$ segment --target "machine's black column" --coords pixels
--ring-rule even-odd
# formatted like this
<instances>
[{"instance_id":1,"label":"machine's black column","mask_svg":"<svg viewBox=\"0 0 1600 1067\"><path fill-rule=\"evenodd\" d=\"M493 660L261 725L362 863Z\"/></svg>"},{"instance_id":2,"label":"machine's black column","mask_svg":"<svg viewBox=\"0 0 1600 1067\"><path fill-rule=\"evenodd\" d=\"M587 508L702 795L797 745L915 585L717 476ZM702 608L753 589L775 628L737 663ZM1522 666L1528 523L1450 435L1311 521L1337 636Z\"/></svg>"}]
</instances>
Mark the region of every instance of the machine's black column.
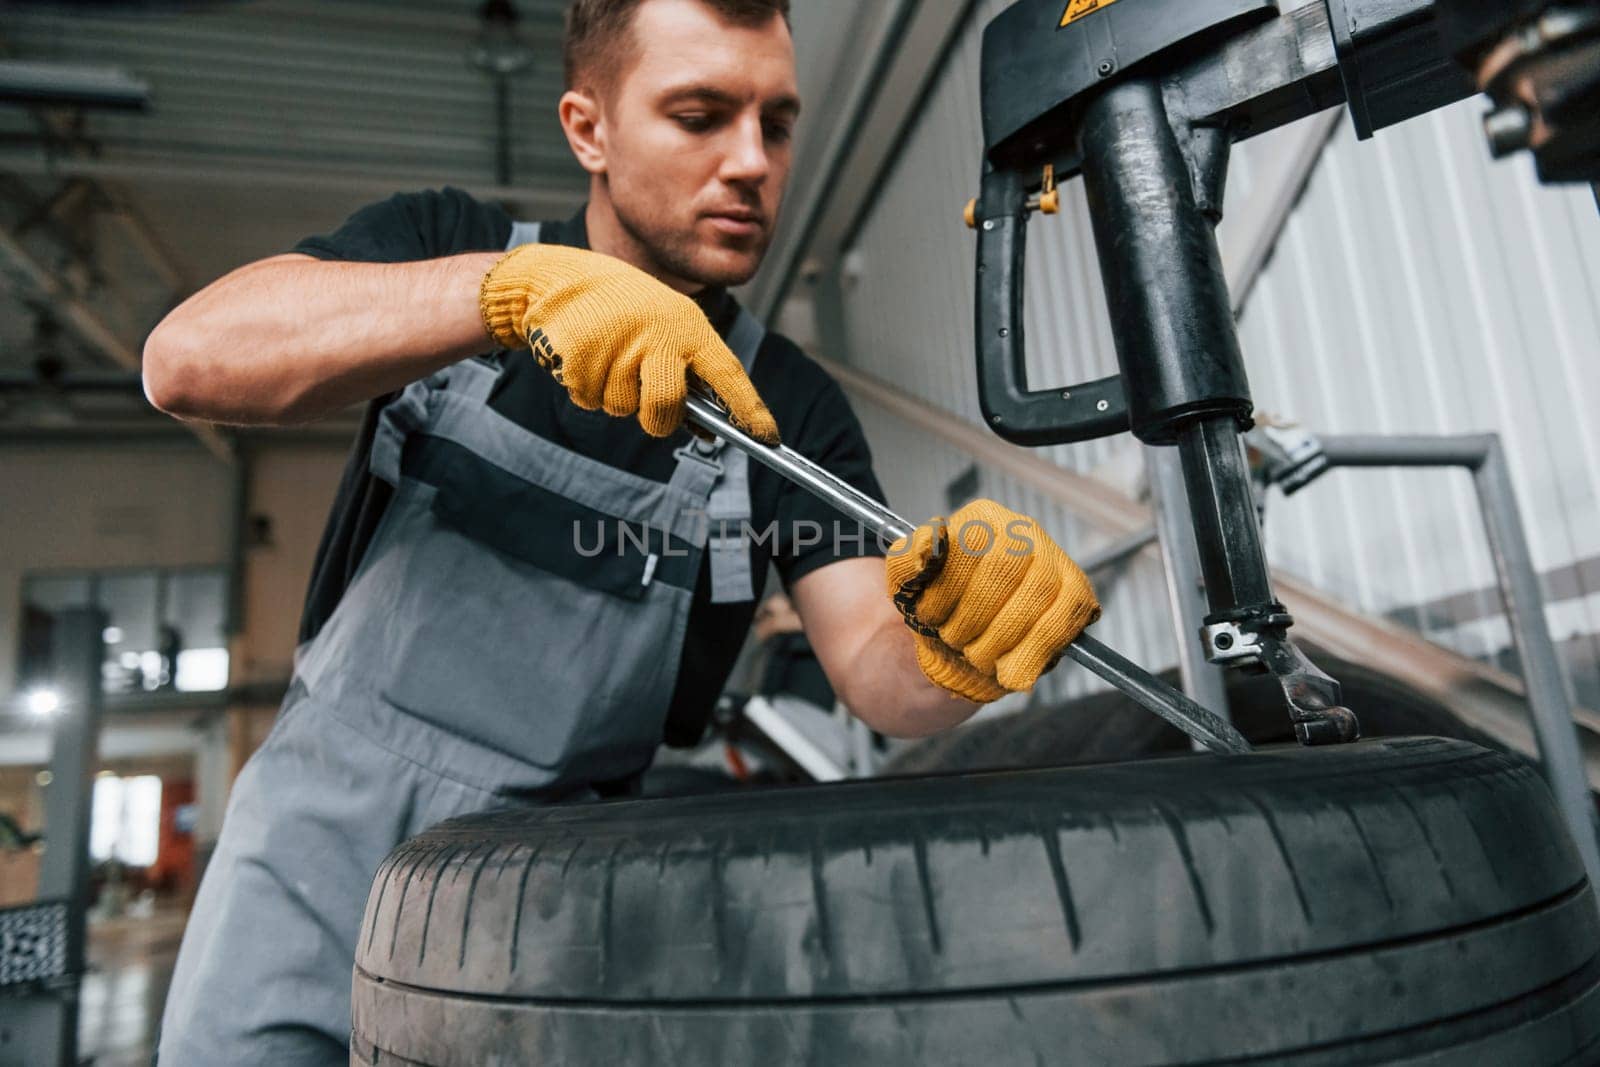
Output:
<instances>
[{"instance_id":1,"label":"machine's black column","mask_svg":"<svg viewBox=\"0 0 1600 1067\"><path fill-rule=\"evenodd\" d=\"M1248 426L1252 403L1212 221L1197 202L1195 188L1220 191L1220 176L1226 165L1225 149L1191 165L1168 116L1158 83L1136 80L1111 87L1088 105L1082 125L1083 175L1134 433L1147 444L1179 446L1212 612L1232 615L1274 604L1238 431Z\"/></svg>"},{"instance_id":2,"label":"machine's black column","mask_svg":"<svg viewBox=\"0 0 1600 1067\"><path fill-rule=\"evenodd\" d=\"M1196 179L1167 114L1158 83L1137 80L1112 86L1088 104L1081 126L1084 181L1134 434L1149 444L1176 444L1180 428L1201 419L1220 418L1227 426L1247 427L1252 404L1220 257L1211 222L1196 201ZM1201 188L1219 190L1227 159L1227 141L1207 140Z\"/></svg>"},{"instance_id":3,"label":"machine's black column","mask_svg":"<svg viewBox=\"0 0 1600 1067\"><path fill-rule=\"evenodd\" d=\"M1301 741L1317 743L1352 739L1358 731L1353 715L1339 705L1338 684L1316 669L1286 638L1291 619L1273 595L1247 468L1238 433L1249 426L1252 404L1215 233L1230 142L1225 132L1171 121L1158 82L1136 80L1108 87L1086 105L1081 124L1082 171L1133 433L1147 444L1179 447L1211 611L1202 635L1211 661L1273 672L1282 682Z\"/></svg>"},{"instance_id":4,"label":"machine's black column","mask_svg":"<svg viewBox=\"0 0 1600 1067\"><path fill-rule=\"evenodd\" d=\"M1230 420L1213 418L1190 423L1179 432L1178 446L1209 599L1213 614L1245 612L1268 605L1280 612L1271 588L1249 472L1238 429Z\"/></svg>"}]
</instances>

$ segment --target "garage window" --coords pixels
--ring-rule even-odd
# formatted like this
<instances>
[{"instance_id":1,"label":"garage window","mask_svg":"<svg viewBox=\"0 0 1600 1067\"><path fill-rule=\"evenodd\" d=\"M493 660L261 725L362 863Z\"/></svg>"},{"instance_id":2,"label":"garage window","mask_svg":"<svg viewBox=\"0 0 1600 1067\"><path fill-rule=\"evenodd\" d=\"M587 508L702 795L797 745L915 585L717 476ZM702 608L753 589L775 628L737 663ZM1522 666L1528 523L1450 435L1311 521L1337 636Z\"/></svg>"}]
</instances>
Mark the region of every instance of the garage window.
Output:
<instances>
[{"instance_id":1,"label":"garage window","mask_svg":"<svg viewBox=\"0 0 1600 1067\"><path fill-rule=\"evenodd\" d=\"M148 867L156 862L159 844L162 785L160 777L149 775L123 778L109 773L103 773L95 779L92 802L90 838L90 856L96 863L114 858L130 867Z\"/></svg>"}]
</instances>

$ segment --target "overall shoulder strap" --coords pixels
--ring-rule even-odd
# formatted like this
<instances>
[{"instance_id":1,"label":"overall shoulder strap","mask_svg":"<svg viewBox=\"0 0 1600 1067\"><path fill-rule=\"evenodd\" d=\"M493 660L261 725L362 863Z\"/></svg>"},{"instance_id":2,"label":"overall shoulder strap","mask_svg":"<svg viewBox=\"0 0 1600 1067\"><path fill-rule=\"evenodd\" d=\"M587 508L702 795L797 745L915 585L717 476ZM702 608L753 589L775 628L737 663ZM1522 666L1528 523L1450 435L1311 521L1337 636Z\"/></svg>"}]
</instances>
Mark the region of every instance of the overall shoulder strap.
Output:
<instances>
[{"instance_id":1,"label":"overall shoulder strap","mask_svg":"<svg viewBox=\"0 0 1600 1067\"><path fill-rule=\"evenodd\" d=\"M498 373L492 366L468 359L410 385L381 412L375 436L369 467L373 474L392 485L399 485L401 457L405 438L426 423L428 409L427 396L430 389L441 387L448 380L453 390L480 400L486 400ZM540 242L543 223L513 220L506 251L526 244Z\"/></svg>"},{"instance_id":2,"label":"overall shoulder strap","mask_svg":"<svg viewBox=\"0 0 1600 1067\"><path fill-rule=\"evenodd\" d=\"M510 236L506 246L507 252L522 245L541 242L541 232L543 224L539 222L513 221Z\"/></svg>"},{"instance_id":3,"label":"overall shoulder strap","mask_svg":"<svg viewBox=\"0 0 1600 1067\"><path fill-rule=\"evenodd\" d=\"M706 512L710 525L709 545L712 603L747 601L754 597L750 552L742 528L751 518L747 456L735 449L726 449L720 441L708 451L697 451L693 442L678 450L679 469L671 481L681 487L704 482L705 472L715 472L714 485L707 500ZM736 319L725 340L749 373L766 336L766 328L749 310L741 307ZM541 241L542 223L514 221L506 249Z\"/></svg>"},{"instance_id":4,"label":"overall shoulder strap","mask_svg":"<svg viewBox=\"0 0 1600 1067\"><path fill-rule=\"evenodd\" d=\"M744 531L752 515L749 487L748 458L743 451L727 447L719 440L718 456L724 468L723 476L712 493L706 508L710 526L708 545L711 576L711 599L713 603L742 602L754 599L751 549ZM766 328L749 310L741 307L737 319L725 339L748 373L752 368L766 335Z\"/></svg>"},{"instance_id":5,"label":"overall shoulder strap","mask_svg":"<svg viewBox=\"0 0 1600 1067\"><path fill-rule=\"evenodd\" d=\"M729 347L739 358L747 373L751 371L757 355L766 335L766 328L748 309L741 307L736 320L725 340Z\"/></svg>"}]
</instances>

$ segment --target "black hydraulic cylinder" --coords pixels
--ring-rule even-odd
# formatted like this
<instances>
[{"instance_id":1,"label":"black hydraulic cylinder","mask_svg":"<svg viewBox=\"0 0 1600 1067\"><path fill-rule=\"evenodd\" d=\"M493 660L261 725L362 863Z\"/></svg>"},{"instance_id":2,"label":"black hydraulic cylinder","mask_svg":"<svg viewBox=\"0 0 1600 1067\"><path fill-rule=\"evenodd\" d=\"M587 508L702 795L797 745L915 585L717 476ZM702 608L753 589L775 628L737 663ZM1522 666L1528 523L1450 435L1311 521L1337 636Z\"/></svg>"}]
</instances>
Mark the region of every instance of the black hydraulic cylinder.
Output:
<instances>
[{"instance_id":1,"label":"black hydraulic cylinder","mask_svg":"<svg viewBox=\"0 0 1600 1067\"><path fill-rule=\"evenodd\" d=\"M1275 606L1246 457L1236 426L1228 417L1218 417L1190 425L1181 435L1178 444L1212 618L1255 614Z\"/></svg>"},{"instance_id":2,"label":"black hydraulic cylinder","mask_svg":"<svg viewBox=\"0 0 1600 1067\"><path fill-rule=\"evenodd\" d=\"M1243 429L1253 406L1212 223L1196 201L1196 180L1208 193L1219 186L1205 174L1193 174L1167 113L1158 82L1137 79L1112 86L1087 105L1081 129L1082 171L1133 433L1147 444L1174 444L1182 427L1199 419L1224 416ZM1225 141L1212 138L1196 158L1204 171L1226 166Z\"/></svg>"}]
</instances>

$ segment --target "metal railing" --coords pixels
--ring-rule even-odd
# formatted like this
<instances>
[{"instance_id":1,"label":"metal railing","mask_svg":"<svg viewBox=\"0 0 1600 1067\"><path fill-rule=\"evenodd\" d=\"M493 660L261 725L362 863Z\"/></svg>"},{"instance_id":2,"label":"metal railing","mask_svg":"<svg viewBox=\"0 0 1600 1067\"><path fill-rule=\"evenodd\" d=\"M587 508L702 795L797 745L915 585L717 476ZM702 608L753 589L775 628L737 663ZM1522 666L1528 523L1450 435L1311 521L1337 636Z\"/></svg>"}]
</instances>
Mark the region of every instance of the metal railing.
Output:
<instances>
[{"instance_id":1,"label":"metal railing","mask_svg":"<svg viewBox=\"0 0 1600 1067\"><path fill-rule=\"evenodd\" d=\"M1303 489L1331 470L1342 468L1463 468L1472 474L1514 648L1518 655L1543 773L1565 817L1592 880L1600 884L1600 839L1597 835L1596 810L1585 771L1582 744L1574 718L1576 699L1561 664L1545 611L1544 598L1517 503L1509 466L1498 434L1442 436L1321 436L1314 439L1318 446L1291 469L1273 479L1287 495Z\"/></svg>"}]
</instances>

